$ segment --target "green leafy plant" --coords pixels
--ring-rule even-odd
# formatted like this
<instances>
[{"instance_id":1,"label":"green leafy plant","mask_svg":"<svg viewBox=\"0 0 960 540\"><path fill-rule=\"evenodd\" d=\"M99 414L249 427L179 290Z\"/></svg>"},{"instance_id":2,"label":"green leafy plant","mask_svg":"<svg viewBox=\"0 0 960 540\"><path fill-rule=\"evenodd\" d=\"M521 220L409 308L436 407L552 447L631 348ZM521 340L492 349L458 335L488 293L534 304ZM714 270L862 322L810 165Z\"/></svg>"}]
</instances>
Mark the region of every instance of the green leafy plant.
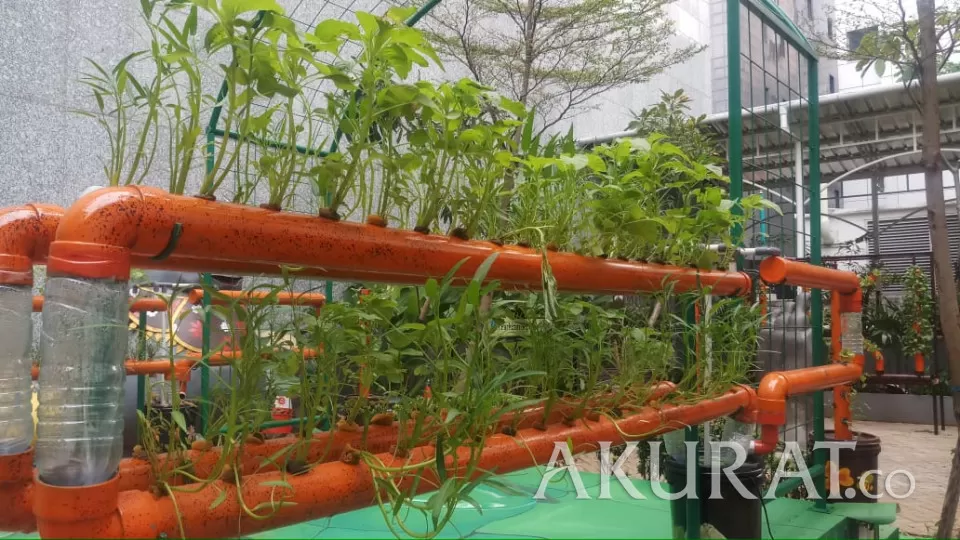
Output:
<instances>
[{"instance_id":1,"label":"green leafy plant","mask_svg":"<svg viewBox=\"0 0 960 540\"><path fill-rule=\"evenodd\" d=\"M907 355L923 354L928 355L932 353L933 339L933 304L929 282L922 268L915 266L911 266L905 271L903 279L904 291L901 301L901 311L903 324L901 342L903 352Z\"/></svg>"}]
</instances>

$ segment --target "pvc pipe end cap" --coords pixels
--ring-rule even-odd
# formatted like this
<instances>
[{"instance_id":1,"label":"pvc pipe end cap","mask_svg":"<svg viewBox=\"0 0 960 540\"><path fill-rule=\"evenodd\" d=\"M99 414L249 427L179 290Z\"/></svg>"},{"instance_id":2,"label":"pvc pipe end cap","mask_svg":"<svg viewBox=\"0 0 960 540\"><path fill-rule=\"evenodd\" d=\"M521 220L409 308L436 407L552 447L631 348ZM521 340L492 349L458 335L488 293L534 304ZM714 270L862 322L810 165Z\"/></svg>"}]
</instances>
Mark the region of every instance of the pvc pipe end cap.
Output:
<instances>
[{"instance_id":1,"label":"pvc pipe end cap","mask_svg":"<svg viewBox=\"0 0 960 540\"><path fill-rule=\"evenodd\" d=\"M761 278L767 283L777 285L786 281L787 267L786 260L780 257L769 257L761 262L759 269Z\"/></svg>"},{"instance_id":2,"label":"pvc pipe end cap","mask_svg":"<svg viewBox=\"0 0 960 540\"><path fill-rule=\"evenodd\" d=\"M80 242L56 241L51 246L47 264L49 273L53 275L66 275L94 279L113 279L119 281L128 281L131 267L131 259L130 250L122 247L109 245Z\"/></svg>"}]
</instances>

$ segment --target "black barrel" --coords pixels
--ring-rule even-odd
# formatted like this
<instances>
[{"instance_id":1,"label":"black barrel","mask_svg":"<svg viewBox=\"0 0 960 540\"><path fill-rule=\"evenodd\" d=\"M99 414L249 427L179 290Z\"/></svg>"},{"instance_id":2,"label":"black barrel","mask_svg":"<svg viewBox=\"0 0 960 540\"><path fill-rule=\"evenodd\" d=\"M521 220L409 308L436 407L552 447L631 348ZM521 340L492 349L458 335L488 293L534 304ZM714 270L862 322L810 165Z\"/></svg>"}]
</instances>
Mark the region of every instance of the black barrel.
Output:
<instances>
[{"instance_id":1,"label":"black barrel","mask_svg":"<svg viewBox=\"0 0 960 540\"><path fill-rule=\"evenodd\" d=\"M710 524L727 538L760 538L762 533L762 497L764 466L758 462L749 460L733 472L735 476L751 496L746 498L723 472L723 468L717 468L716 472L704 465L699 466L700 484L696 495L700 501L701 522ZM686 465L667 458L664 472L672 494L683 491L688 482ZM686 499L671 500L671 510L674 538L686 538ZM714 475L719 475L719 497L711 498Z\"/></svg>"},{"instance_id":2,"label":"black barrel","mask_svg":"<svg viewBox=\"0 0 960 540\"><path fill-rule=\"evenodd\" d=\"M877 497L879 479L876 472L879 468L878 456L881 451L881 441L879 437L865 432L853 432L853 436L856 446L852 449L840 449L839 454L839 464L828 463L828 467L838 466L839 485L840 495L843 500L851 502L877 502ZM827 430L825 434L825 442L836 442L834 430ZM826 479L828 491L830 479L828 475Z\"/></svg>"}]
</instances>

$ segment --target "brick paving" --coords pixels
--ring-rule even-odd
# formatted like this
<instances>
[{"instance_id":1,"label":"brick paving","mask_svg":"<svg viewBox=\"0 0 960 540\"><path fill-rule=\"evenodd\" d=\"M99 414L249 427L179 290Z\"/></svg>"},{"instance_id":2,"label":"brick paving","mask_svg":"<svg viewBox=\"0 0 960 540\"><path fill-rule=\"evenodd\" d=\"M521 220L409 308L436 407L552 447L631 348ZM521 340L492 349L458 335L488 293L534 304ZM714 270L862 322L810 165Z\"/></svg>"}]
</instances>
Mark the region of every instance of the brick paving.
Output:
<instances>
[{"instance_id":1,"label":"brick paving","mask_svg":"<svg viewBox=\"0 0 960 540\"><path fill-rule=\"evenodd\" d=\"M879 466L884 475L892 470L903 469L913 474L916 480L915 492L908 498L897 501L899 505L897 524L902 531L914 536L931 536L935 533L948 478L952 453L957 437L957 428L948 426L946 430L935 436L931 425L887 423L855 421L853 429L877 435L881 440L881 452L879 456ZM904 475L897 475L891 481L892 492L903 493L910 488ZM960 538L960 525L951 536Z\"/></svg>"}]
</instances>

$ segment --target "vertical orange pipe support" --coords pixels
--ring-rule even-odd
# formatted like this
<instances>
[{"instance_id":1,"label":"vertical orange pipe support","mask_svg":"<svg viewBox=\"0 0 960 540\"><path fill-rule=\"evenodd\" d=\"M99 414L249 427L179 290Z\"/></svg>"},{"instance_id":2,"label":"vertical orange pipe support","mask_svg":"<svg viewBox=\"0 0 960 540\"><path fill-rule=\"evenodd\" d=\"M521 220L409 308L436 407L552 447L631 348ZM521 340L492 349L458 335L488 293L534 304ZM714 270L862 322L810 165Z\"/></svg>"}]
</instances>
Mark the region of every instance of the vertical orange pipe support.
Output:
<instances>
[{"instance_id":1,"label":"vertical orange pipe support","mask_svg":"<svg viewBox=\"0 0 960 540\"><path fill-rule=\"evenodd\" d=\"M878 349L874 351L875 366L875 370L878 375L883 375L885 371L885 360L884 356L881 351Z\"/></svg>"},{"instance_id":2,"label":"vertical orange pipe support","mask_svg":"<svg viewBox=\"0 0 960 540\"><path fill-rule=\"evenodd\" d=\"M916 353L914 356L914 368L915 374L919 375L923 375L925 371L925 359L923 353Z\"/></svg>"}]
</instances>

